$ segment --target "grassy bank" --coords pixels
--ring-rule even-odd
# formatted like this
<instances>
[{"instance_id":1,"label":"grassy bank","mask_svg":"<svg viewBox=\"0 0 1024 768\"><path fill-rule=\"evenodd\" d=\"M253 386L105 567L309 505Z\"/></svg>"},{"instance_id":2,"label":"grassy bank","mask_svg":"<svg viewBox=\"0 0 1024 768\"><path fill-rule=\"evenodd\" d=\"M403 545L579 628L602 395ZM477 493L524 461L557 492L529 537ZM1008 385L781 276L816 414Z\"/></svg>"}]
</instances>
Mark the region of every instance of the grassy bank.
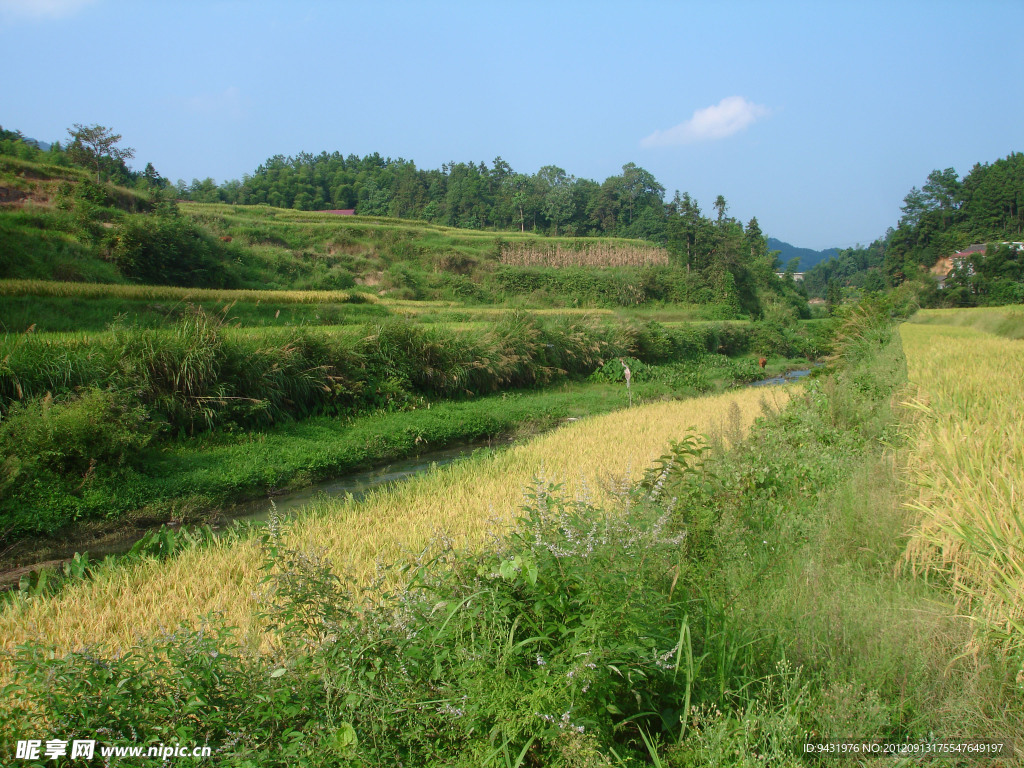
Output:
<instances>
[{"instance_id":1,"label":"grassy bank","mask_svg":"<svg viewBox=\"0 0 1024 768\"><path fill-rule=\"evenodd\" d=\"M0 442L5 456L0 466L0 512L4 513L6 534L13 539L54 533L69 524L114 519L140 509L144 517L164 519L171 499L177 500L174 515L294 481L301 472L285 450L273 465L239 464L222 476L215 456L199 454L212 463L198 471L183 468L167 458L175 447L207 434L245 435L319 416L346 418L375 411L415 410L445 399L461 400L499 391L548 386L594 374L606 382L623 380L618 357L629 356L638 384L660 378L675 391L699 393L714 390L716 380L749 381L759 376L752 359L733 362L714 352L743 353L759 338L760 329L730 324L667 328L656 323L608 323L585 317L507 313L482 324L421 324L393 316L377 324L306 328L230 328L220 319L192 310L164 329L121 325L97 334L18 334L0 342ZM349 467L334 450L312 458L304 451L308 476ZM647 366L671 361L681 365L654 374ZM367 438L372 445L391 438Z\"/></svg>"}]
</instances>

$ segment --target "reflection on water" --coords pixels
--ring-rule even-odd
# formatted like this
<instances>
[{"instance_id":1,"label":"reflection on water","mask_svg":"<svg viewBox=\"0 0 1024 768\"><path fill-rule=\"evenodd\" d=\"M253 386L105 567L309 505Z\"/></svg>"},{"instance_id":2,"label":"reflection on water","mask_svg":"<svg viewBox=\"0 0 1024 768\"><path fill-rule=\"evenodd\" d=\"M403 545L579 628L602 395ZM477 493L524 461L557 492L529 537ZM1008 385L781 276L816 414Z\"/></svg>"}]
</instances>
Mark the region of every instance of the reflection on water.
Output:
<instances>
[{"instance_id":1,"label":"reflection on water","mask_svg":"<svg viewBox=\"0 0 1024 768\"><path fill-rule=\"evenodd\" d=\"M307 504L315 497L325 495L329 497L351 495L358 500L371 490L380 486L399 481L429 470L432 465L443 466L470 455L476 451L487 447L490 443L484 442L456 446L423 454L419 456L396 461L390 464L306 487L271 498L261 498L225 509L222 514L226 519L250 522L263 521L269 517L272 503L279 513L295 510Z\"/></svg>"},{"instance_id":2,"label":"reflection on water","mask_svg":"<svg viewBox=\"0 0 1024 768\"><path fill-rule=\"evenodd\" d=\"M747 386L756 387L783 384L808 376L812 371L809 369L802 369L787 372L781 376L773 377L749 383Z\"/></svg>"},{"instance_id":3,"label":"reflection on water","mask_svg":"<svg viewBox=\"0 0 1024 768\"><path fill-rule=\"evenodd\" d=\"M390 464L362 471L271 497L265 497L223 508L220 512L215 527L223 528L234 521L245 522L261 522L268 518L273 504L279 513L296 510L307 504L315 497L325 495L329 497L351 495L358 500L371 490L390 483L394 483L427 471L433 466L443 466L468 456L476 451L496 445L494 440L462 444L424 453L418 456L395 461ZM128 552L135 543L147 533L149 529L139 529L96 541L72 543L48 549L38 560L45 559L50 565L72 558L76 552L87 551L92 560L100 559L107 555L118 555ZM22 572L31 566L0 574L0 589L10 585L11 580L5 576Z\"/></svg>"}]
</instances>

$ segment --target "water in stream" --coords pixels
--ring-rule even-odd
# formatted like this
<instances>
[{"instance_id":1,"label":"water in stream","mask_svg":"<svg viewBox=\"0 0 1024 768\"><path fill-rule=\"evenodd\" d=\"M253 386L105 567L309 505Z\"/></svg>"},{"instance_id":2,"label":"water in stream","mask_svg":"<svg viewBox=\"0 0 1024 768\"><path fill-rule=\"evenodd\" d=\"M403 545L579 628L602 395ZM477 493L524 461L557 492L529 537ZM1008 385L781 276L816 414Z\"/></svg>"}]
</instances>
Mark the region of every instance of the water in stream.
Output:
<instances>
[{"instance_id":1,"label":"water in stream","mask_svg":"<svg viewBox=\"0 0 1024 768\"><path fill-rule=\"evenodd\" d=\"M221 514L227 519L245 522L263 522L269 517L272 506L280 513L296 510L306 505L316 496L343 496L350 494L358 500L371 490L380 486L396 482L427 471L433 466L444 466L494 444L486 442L463 444L396 461L390 464L312 485L271 498L267 497L257 499L225 509Z\"/></svg>"},{"instance_id":2,"label":"water in stream","mask_svg":"<svg viewBox=\"0 0 1024 768\"><path fill-rule=\"evenodd\" d=\"M298 510L317 496L343 496L350 494L357 499L361 498L369 491L384 485L401 481L429 470L433 466L443 466L470 455L478 449L495 446L495 441L471 442L429 452L371 469L357 472L271 497L264 497L224 508L220 514L221 521L261 522L269 517L272 507L280 513ZM109 554L120 554L128 551L147 531L139 530L87 544L70 545L62 550L48 551L48 564L71 558L76 551L87 550L91 558L97 559ZM782 375L753 382L746 386L766 386L787 383L808 376L810 368L788 372Z\"/></svg>"},{"instance_id":3,"label":"water in stream","mask_svg":"<svg viewBox=\"0 0 1024 768\"><path fill-rule=\"evenodd\" d=\"M787 372L779 376L769 378L749 383L747 386L755 387L766 386L781 384L785 384L802 378L807 376L811 373L811 369L800 369Z\"/></svg>"}]
</instances>

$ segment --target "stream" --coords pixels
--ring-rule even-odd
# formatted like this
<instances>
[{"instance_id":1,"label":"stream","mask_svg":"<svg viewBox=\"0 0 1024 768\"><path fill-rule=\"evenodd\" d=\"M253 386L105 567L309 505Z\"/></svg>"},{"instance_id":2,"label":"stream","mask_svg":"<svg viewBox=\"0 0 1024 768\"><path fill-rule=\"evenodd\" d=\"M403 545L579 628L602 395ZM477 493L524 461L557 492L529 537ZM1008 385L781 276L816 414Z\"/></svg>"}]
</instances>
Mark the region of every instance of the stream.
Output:
<instances>
[{"instance_id":1,"label":"stream","mask_svg":"<svg viewBox=\"0 0 1024 768\"><path fill-rule=\"evenodd\" d=\"M443 466L459 460L482 448L492 447L503 442L492 440L458 444L369 469L350 473L343 476L273 496L266 496L226 507L218 515L219 524L213 527L222 529L233 521L258 523L267 520L273 507L280 513L295 511L306 505L315 497L335 497L350 494L358 500L375 488L402 481L428 471L434 466ZM22 574L44 567L58 566L83 549L83 542L78 542L46 550L47 560L0 573L0 589L15 585ZM126 553L148 530L131 530L90 542L84 548L93 560ZM803 378L811 373L811 369L801 369L746 384L750 387L781 385Z\"/></svg>"},{"instance_id":2,"label":"stream","mask_svg":"<svg viewBox=\"0 0 1024 768\"><path fill-rule=\"evenodd\" d=\"M779 376L768 378L750 383L745 386L756 387L784 384L806 377L811 373L811 369L800 369L789 371Z\"/></svg>"},{"instance_id":3,"label":"stream","mask_svg":"<svg viewBox=\"0 0 1024 768\"><path fill-rule=\"evenodd\" d=\"M225 507L220 511L213 526L215 530L222 530L235 521L260 523L267 519L274 507L280 513L295 511L308 504L314 497L323 496L332 497L350 494L358 500L375 488L398 482L469 456L478 450L505 444L509 441L484 440L458 444L368 469L349 473L343 476L273 496L269 495ZM44 556L46 560L0 573L0 590L15 586L21 575L45 567L58 567L78 552L87 551L91 560L99 560L106 556L123 554L152 529L136 529L116 533L87 543L75 542L48 548Z\"/></svg>"}]
</instances>

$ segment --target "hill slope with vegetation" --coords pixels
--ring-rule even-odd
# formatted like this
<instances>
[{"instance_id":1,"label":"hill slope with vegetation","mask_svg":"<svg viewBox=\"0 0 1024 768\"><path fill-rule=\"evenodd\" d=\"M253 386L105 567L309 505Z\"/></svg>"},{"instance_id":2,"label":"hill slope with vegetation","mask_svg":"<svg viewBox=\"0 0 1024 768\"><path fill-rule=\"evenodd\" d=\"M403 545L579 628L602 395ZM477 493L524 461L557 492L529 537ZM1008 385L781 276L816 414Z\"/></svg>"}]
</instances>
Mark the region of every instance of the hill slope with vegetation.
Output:
<instances>
[{"instance_id":1,"label":"hill slope with vegetation","mask_svg":"<svg viewBox=\"0 0 1024 768\"><path fill-rule=\"evenodd\" d=\"M962 179L953 168L932 171L921 188L914 187L905 197L898 225L867 247L842 250L836 258L816 266L804 276L809 295L825 297L830 282L839 287L878 291L908 282L915 286L925 306L966 306L993 305L1024 302L1024 252L1000 246L1024 240L1024 154L1015 152L992 163L978 163ZM977 243L991 246L963 261L949 276L941 290L929 272L940 258L950 256Z\"/></svg>"},{"instance_id":2,"label":"hill slope with vegetation","mask_svg":"<svg viewBox=\"0 0 1024 768\"><path fill-rule=\"evenodd\" d=\"M767 242L770 249L778 251L778 258L782 265L788 266L790 261L794 258L798 259L797 267L794 271L805 272L813 267L838 255L840 249L834 248L819 250L794 246L789 243L773 238L768 238Z\"/></svg>"},{"instance_id":3,"label":"hill slope with vegetation","mask_svg":"<svg viewBox=\"0 0 1024 768\"><path fill-rule=\"evenodd\" d=\"M708 317L761 316L769 306L780 302L805 317L808 309L799 287L774 276L779 264L754 218L746 226L727 215L727 202L719 197L714 218L705 217L690 196L678 194L666 205L663 188L644 170L628 165L621 176L606 181L585 205L575 198L593 184L547 168L530 178L530 196L500 179L523 179L496 161L495 168L447 166L440 172L421 172L401 161L321 155L273 161L243 182L207 189L203 183L173 187L148 164L142 173L129 170L122 157L74 152L55 143L45 152L7 130L0 137L0 229L8 245L0 256L0 278L27 278L231 288L352 289L403 298L500 303L516 298L540 306L635 306L654 301L716 306ZM444 210L394 204L403 167L421 189L444 188ZM337 184L332 197L312 196L308 207L299 184L313 184L330 171ZM474 200L471 216L455 205L461 177L478 176L459 200ZM356 217L301 210L312 206L355 206ZM371 204L386 186L388 204Z\"/></svg>"}]
</instances>

